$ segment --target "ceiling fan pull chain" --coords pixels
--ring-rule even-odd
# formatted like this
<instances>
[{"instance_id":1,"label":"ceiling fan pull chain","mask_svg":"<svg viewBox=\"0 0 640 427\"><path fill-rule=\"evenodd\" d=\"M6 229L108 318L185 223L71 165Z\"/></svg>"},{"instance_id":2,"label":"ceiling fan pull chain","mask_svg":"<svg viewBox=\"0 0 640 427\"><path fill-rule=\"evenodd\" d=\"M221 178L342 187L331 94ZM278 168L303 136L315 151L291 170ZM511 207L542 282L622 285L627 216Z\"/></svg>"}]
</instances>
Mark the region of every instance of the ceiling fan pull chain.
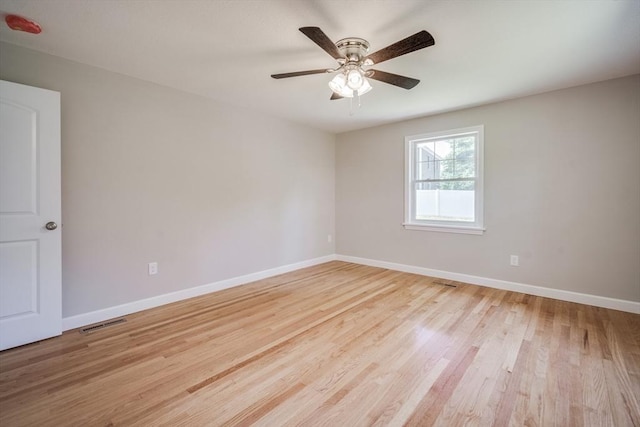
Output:
<instances>
[{"instance_id":1,"label":"ceiling fan pull chain","mask_svg":"<svg viewBox=\"0 0 640 427\"><path fill-rule=\"evenodd\" d=\"M353 96L349 98L350 107L349 108L349 115L352 116L355 114L354 107L354 98L356 102L356 109L359 109L361 106L361 96L359 95L357 90L353 90Z\"/></svg>"}]
</instances>

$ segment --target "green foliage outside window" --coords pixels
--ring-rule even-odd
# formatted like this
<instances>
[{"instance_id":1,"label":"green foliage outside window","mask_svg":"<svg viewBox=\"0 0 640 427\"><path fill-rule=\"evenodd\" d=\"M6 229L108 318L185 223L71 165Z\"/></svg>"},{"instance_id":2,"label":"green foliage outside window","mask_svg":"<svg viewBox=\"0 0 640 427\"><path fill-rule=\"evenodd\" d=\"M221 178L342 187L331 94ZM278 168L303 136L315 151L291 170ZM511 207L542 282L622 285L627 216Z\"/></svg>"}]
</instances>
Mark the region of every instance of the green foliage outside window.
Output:
<instances>
[{"instance_id":1,"label":"green foliage outside window","mask_svg":"<svg viewBox=\"0 0 640 427\"><path fill-rule=\"evenodd\" d=\"M441 144L444 143L449 147L448 152L444 157L440 159L440 179L470 178L470 181L457 181L441 182L439 186L440 190L474 190L475 166L475 142L473 137L464 137L437 142Z\"/></svg>"}]
</instances>

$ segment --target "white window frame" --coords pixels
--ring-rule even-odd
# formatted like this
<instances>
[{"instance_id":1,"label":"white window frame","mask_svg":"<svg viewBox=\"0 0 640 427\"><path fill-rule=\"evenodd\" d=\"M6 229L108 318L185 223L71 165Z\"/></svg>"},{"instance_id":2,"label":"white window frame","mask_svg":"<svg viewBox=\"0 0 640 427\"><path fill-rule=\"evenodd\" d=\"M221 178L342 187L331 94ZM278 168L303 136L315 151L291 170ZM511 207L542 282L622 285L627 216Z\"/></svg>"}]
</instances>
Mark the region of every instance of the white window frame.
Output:
<instances>
[{"instance_id":1,"label":"white window frame","mask_svg":"<svg viewBox=\"0 0 640 427\"><path fill-rule=\"evenodd\" d=\"M415 135L405 137L405 219L403 225L405 229L410 230L447 232L482 235L485 230L483 219L484 192L483 188L484 178L483 162L484 156L484 125L463 128ZM416 145L425 141L456 137L470 134L476 134L475 157L476 165L474 215L475 222L463 221L421 220L415 219L415 201L416 195L414 181L415 155Z\"/></svg>"}]
</instances>

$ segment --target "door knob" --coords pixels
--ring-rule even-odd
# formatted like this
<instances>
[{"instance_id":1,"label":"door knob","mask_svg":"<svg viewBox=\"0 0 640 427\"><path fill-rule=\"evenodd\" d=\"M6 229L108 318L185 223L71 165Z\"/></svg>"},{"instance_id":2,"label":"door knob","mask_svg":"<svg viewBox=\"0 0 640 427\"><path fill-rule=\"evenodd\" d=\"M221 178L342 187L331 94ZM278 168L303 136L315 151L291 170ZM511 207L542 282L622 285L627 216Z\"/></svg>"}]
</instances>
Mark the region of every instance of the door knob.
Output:
<instances>
[{"instance_id":1,"label":"door knob","mask_svg":"<svg viewBox=\"0 0 640 427\"><path fill-rule=\"evenodd\" d=\"M57 229L58 226L57 225L55 222L51 221L52 222L48 222L45 226L46 229L51 231Z\"/></svg>"}]
</instances>

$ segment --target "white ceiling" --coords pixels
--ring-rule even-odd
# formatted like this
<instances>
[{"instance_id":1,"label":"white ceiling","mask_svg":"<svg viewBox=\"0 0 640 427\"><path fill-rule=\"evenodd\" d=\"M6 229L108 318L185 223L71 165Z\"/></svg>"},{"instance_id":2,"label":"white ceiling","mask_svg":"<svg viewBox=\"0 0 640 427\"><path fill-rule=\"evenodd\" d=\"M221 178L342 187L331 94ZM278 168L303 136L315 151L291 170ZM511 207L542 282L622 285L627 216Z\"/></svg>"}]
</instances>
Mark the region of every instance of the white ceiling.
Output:
<instances>
[{"instance_id":1,"label":"white ceiling","mask_svg":"<svg viewBox=\"0 0 640 427\"><path fill-rule=\"evenodd\" d=\"M0 40L226 102L258 110L335 133L541 92L640 73L640 1L582 0L547 1L543 0L501 1L345 0L0 0L0 12L21 15L39 22L43 30L39 36L13 31L0 24ZM421 84L409 91L372 80L373 90L362 98L362 107L350 116L348 100L330 101L329 75L321 74L278 80L269 77L272 73L335 67L335 60L297 30L302 26L319 26L334 42L344 37L362 37L371 43L370 53L424 29L434 35L436 45L383 63L375 68L420 79Z\"/></svg>"}]
</instances>

